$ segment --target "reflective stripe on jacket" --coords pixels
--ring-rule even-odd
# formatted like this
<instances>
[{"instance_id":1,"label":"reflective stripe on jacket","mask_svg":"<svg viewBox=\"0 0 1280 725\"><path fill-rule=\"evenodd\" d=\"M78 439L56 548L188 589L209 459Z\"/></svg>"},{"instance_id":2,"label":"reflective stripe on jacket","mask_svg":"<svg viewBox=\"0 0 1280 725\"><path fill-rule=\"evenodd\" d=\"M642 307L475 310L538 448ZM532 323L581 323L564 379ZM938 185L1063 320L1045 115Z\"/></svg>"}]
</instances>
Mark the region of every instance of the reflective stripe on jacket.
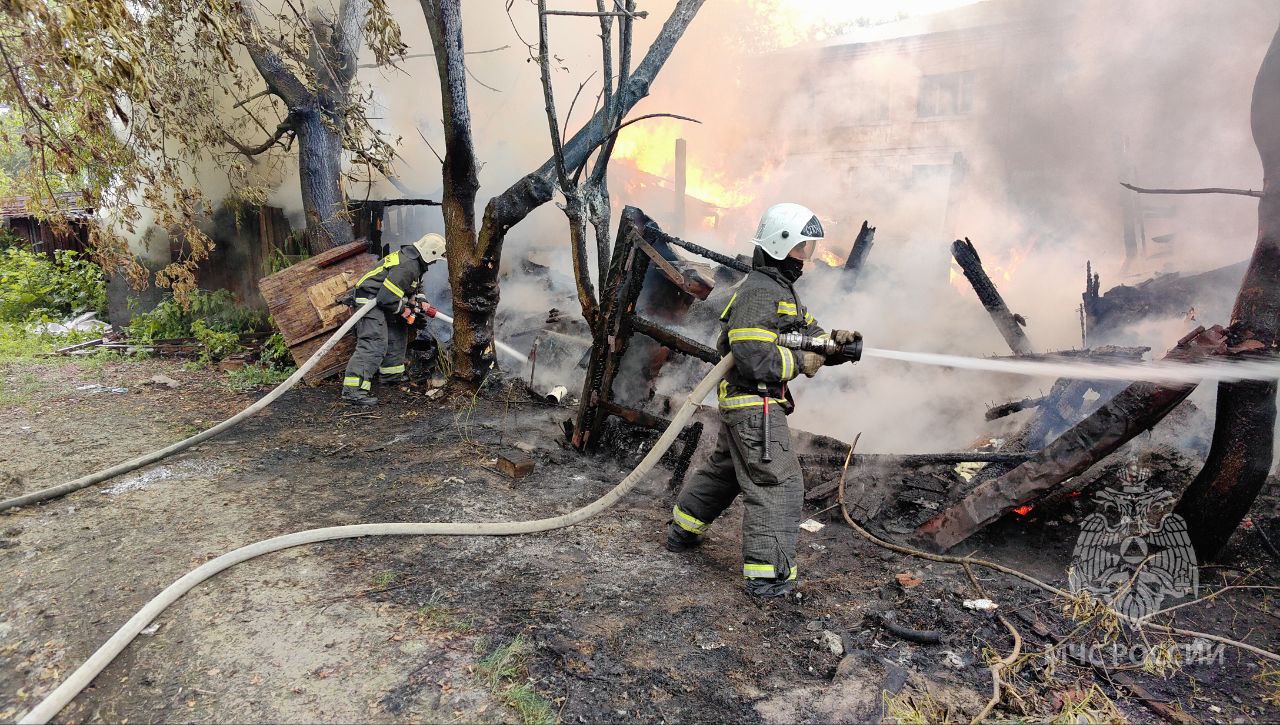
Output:
<instances>
[{"instance_id":1,"label":"reflective stripe on jacket","mask_svg":"<svg viewBox=\"0 0 1280 725\"><path fill-rule=\"evenodd\" d=\"M356 285L355 297L357 304L363 304L362 300L376 297L379 306L391 312L398 312L405 300L418 290L421 277L426 268L414 247L408 246L383 258L378 265L360 278Z\"/></svg>"},{"instance_id":2,"label":"reflective stripe on jacket","mask_svg":"<svg viewBox=\"0 0 1280 725\"><path fill-rule=\"evenodd\" d=\"M788 412L794 407L789 395L785 393L785 383L800 374L799 361L801 353L775 344L780 333L798 331L811 336L821 336L826 334L798 299L792 286L757 268L745 278L721 314L722 329L717 346L721 355L733 352L736 363L719 387L719 406L722 411L762 406L764 391L772 403L779 404Z\"/></svg>"}]
</instances>

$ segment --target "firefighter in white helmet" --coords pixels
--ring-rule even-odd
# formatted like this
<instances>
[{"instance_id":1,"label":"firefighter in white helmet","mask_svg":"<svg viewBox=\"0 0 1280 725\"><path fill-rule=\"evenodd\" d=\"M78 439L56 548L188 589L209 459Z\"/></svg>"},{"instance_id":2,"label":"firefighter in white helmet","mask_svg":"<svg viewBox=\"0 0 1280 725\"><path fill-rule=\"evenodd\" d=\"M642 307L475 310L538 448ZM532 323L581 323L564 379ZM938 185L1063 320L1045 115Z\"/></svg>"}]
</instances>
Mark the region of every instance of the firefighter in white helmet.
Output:
<instances>
[{"instance_id":1,"label":"firefighter in white helmet","mask_svg":"<svg viewBox=\"0 0 1280 725\"><path fill-rule=\"evenodd\" d=\"M342 385L342 400L358 405L374 405L378 400L370 393L373 381L392 385L402 379L405 371L405 358L411 329L420 316L435 317L436 310L419 292L422 276L429 265L445 257L445 239L438 234L426 234L411 245L407 245L383 258L378 266L359 278L351 300L357 308L376 298L377 306L356 323L356 348L347 366Z\"/></svg>"},{"instance_id":2,"label":"firefighter in white helmet","mask_svg":"<svg viewBox=\"0 0 1280 725\"><path fill-rule=\"evenodd\" d=\"M685 484L674 508L666 545L671 551L685 551L700 544L709 525L741 494L744 500L743 539L744 574L748 593L759 597L789 594L797 577L796 548L804 491L802 475L785 418L795 406L786 384L802 373L812 377L822 365L844 362L809 351L794 351L776 344L781 333L798 332L815 337L828 337L799 299L793 286L825 231L813 211L799 204L783 203L768 208L754 237L753 271L744 279L721 314L722 330L717 343L721 355L733 352L735 364L720 384L718 397L721 422L716 447L706 465ZM841 345L855 340L856 333L836 329L828 336Z\"/></svg>"}]
</instances>

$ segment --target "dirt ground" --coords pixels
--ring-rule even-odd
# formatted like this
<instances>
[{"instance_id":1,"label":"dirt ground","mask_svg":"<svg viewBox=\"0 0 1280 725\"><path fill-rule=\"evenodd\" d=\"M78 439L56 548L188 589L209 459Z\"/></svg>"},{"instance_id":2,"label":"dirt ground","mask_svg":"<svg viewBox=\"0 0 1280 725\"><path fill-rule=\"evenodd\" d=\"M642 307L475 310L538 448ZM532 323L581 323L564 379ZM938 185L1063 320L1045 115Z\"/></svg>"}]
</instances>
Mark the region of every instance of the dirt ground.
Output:
<instances>
[{"instance_id":1,"label":"dirt ground","mask_svg":"<svg viewBox=\"0 0 1280 725\"><path fill-rule=\"evenodd\" d=\"M710 721L821 722L974 716L991 696L989 658L1007 655L1014 640L995 614L963 606L979 594L960 567L913 558L874 546L839 521L838 511L808 512L827 526L800 538L800 596L760 603L742 594L738 504L729 510L696 553L672 555L661 546L674 495L661 468L615 508L574 528L514 538L380 538L314 545L255 559L202 584L170 609L61 714L60 719L120 721ZM457 391L430 400L422 389L388 393L372 412L341 406L333 384L292 392L270 410L220 438L151 467L52 502L0 516L0 720L13 720L35 704L145 602L192 567L237 546L294 530L359 522L520 520L566 512L596 498L623 477L634 450L583 458L565 448L560 426L572 411L532 401L519 384L496 382L475 396ZM260 394L230 393L212 373L190 371L173 361L150 360L92 366L58 363L0 368L5 391L0 426L0 496L10 496L70 479L186 436L241 409ZM1162 669L1147 660L1090 662L1044 655L1054 638L1087 645L1102 627L1049 594L980 567L978 582L1023 640L998 717L1155 720L1155 705L1201 720L1270 721L1280 712L1280 667L1232 648ZM1244 530L1228 562L1202 570L1202 595L1233 582L1247 585L1179 609L1176 624L1279 650L1273 552ZM1076 529L1021 520L1003 523L962 547L1063 586ZM534 475L513 481L494 471L493 459L519 445L532 450ZM918 644L890 633L885 620L938 635L936 644ZM1269 526L1276 508L1270 497L1250 525ZM160 372L180 382L176 389L146 382ZM1149 633L1143 646L1159 648L1164 640Z\"/></svg>"}]
</instances>

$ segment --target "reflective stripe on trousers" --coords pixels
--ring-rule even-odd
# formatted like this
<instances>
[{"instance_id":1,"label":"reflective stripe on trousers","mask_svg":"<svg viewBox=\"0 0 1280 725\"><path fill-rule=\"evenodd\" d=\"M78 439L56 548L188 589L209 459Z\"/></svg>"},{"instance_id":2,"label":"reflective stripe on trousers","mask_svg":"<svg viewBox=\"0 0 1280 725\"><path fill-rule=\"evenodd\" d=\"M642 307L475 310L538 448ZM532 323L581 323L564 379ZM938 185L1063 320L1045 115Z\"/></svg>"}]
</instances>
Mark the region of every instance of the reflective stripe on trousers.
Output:
<instances>
[{"instance_id":1,"label":"reflective stripe on trousers","mask_svg":"<svg viewBox=\"0 0 1280 725\"><path fill-rule=\"evenodd\" d=\"M746 563L744 566L744 577L754 579L772 579L776 578L775 567L771 564L764 564ZM797 576L797 567L792 566L789 573L788 580L795 580Z\"/></svg>"},{"instance_id":2,"label":"reflective stripe on trousers","mask_svg":"<svg viewBox=\"0 0 1280 725\"><path fill-rule=\"evenodd\" d=\"M675 524L684 530L694 534L701 535L705 533L707 528L707 524L683 511L677 504L673 509L673 520Z\"/></svg>"}]
</instances>

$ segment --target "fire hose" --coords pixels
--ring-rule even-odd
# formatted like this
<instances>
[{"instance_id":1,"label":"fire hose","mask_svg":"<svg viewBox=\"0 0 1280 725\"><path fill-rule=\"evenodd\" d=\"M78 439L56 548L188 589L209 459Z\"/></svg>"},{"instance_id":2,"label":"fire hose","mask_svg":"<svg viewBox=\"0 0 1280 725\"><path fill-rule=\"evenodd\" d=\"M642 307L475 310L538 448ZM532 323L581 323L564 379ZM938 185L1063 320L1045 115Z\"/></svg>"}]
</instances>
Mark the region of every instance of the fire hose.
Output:
<instances>
[{"instance_id":1,"label":"fire hose","mask_svg":"<svg viewBox=\"0 0 1280 725\"><path fill-rule=\"evenodd\" d=\"M12 498L0 501L0 511L59 497L115 477L160 460L212 438L264 409L299 382L338 342L360 319L374 308L376 301L372 300L353 313L316 352L282 383L266 395L239 413L206 430L161 449L134 458L107 469L87 475L75 480Z\"/></svg>"},{"instance_id":2,"label":"fire hose","mask_svg":"<svg viewBox=\"0 0 1280 725\"><path fill-rule=\"evenodd\" d=\"M45 723L55 716L125 649L136 636L163 611L198 584L237 564L268 553L317 542L373 536L445 535L450 536L504 536L537 533L574 525L606 510L630 492L657 463L673 443L700 403L711 392L733 363L732 354L725 356L690 393L658 440L642 460L622 481L600 498L567 514L529 521L460 523L377 523L326 527L277 536L241 547L209 561L191 571L170 585L135 614L64 681L21 719L19 723ZM349 323L369 309L367 304Z\"/></svg>"}]
</instances>

